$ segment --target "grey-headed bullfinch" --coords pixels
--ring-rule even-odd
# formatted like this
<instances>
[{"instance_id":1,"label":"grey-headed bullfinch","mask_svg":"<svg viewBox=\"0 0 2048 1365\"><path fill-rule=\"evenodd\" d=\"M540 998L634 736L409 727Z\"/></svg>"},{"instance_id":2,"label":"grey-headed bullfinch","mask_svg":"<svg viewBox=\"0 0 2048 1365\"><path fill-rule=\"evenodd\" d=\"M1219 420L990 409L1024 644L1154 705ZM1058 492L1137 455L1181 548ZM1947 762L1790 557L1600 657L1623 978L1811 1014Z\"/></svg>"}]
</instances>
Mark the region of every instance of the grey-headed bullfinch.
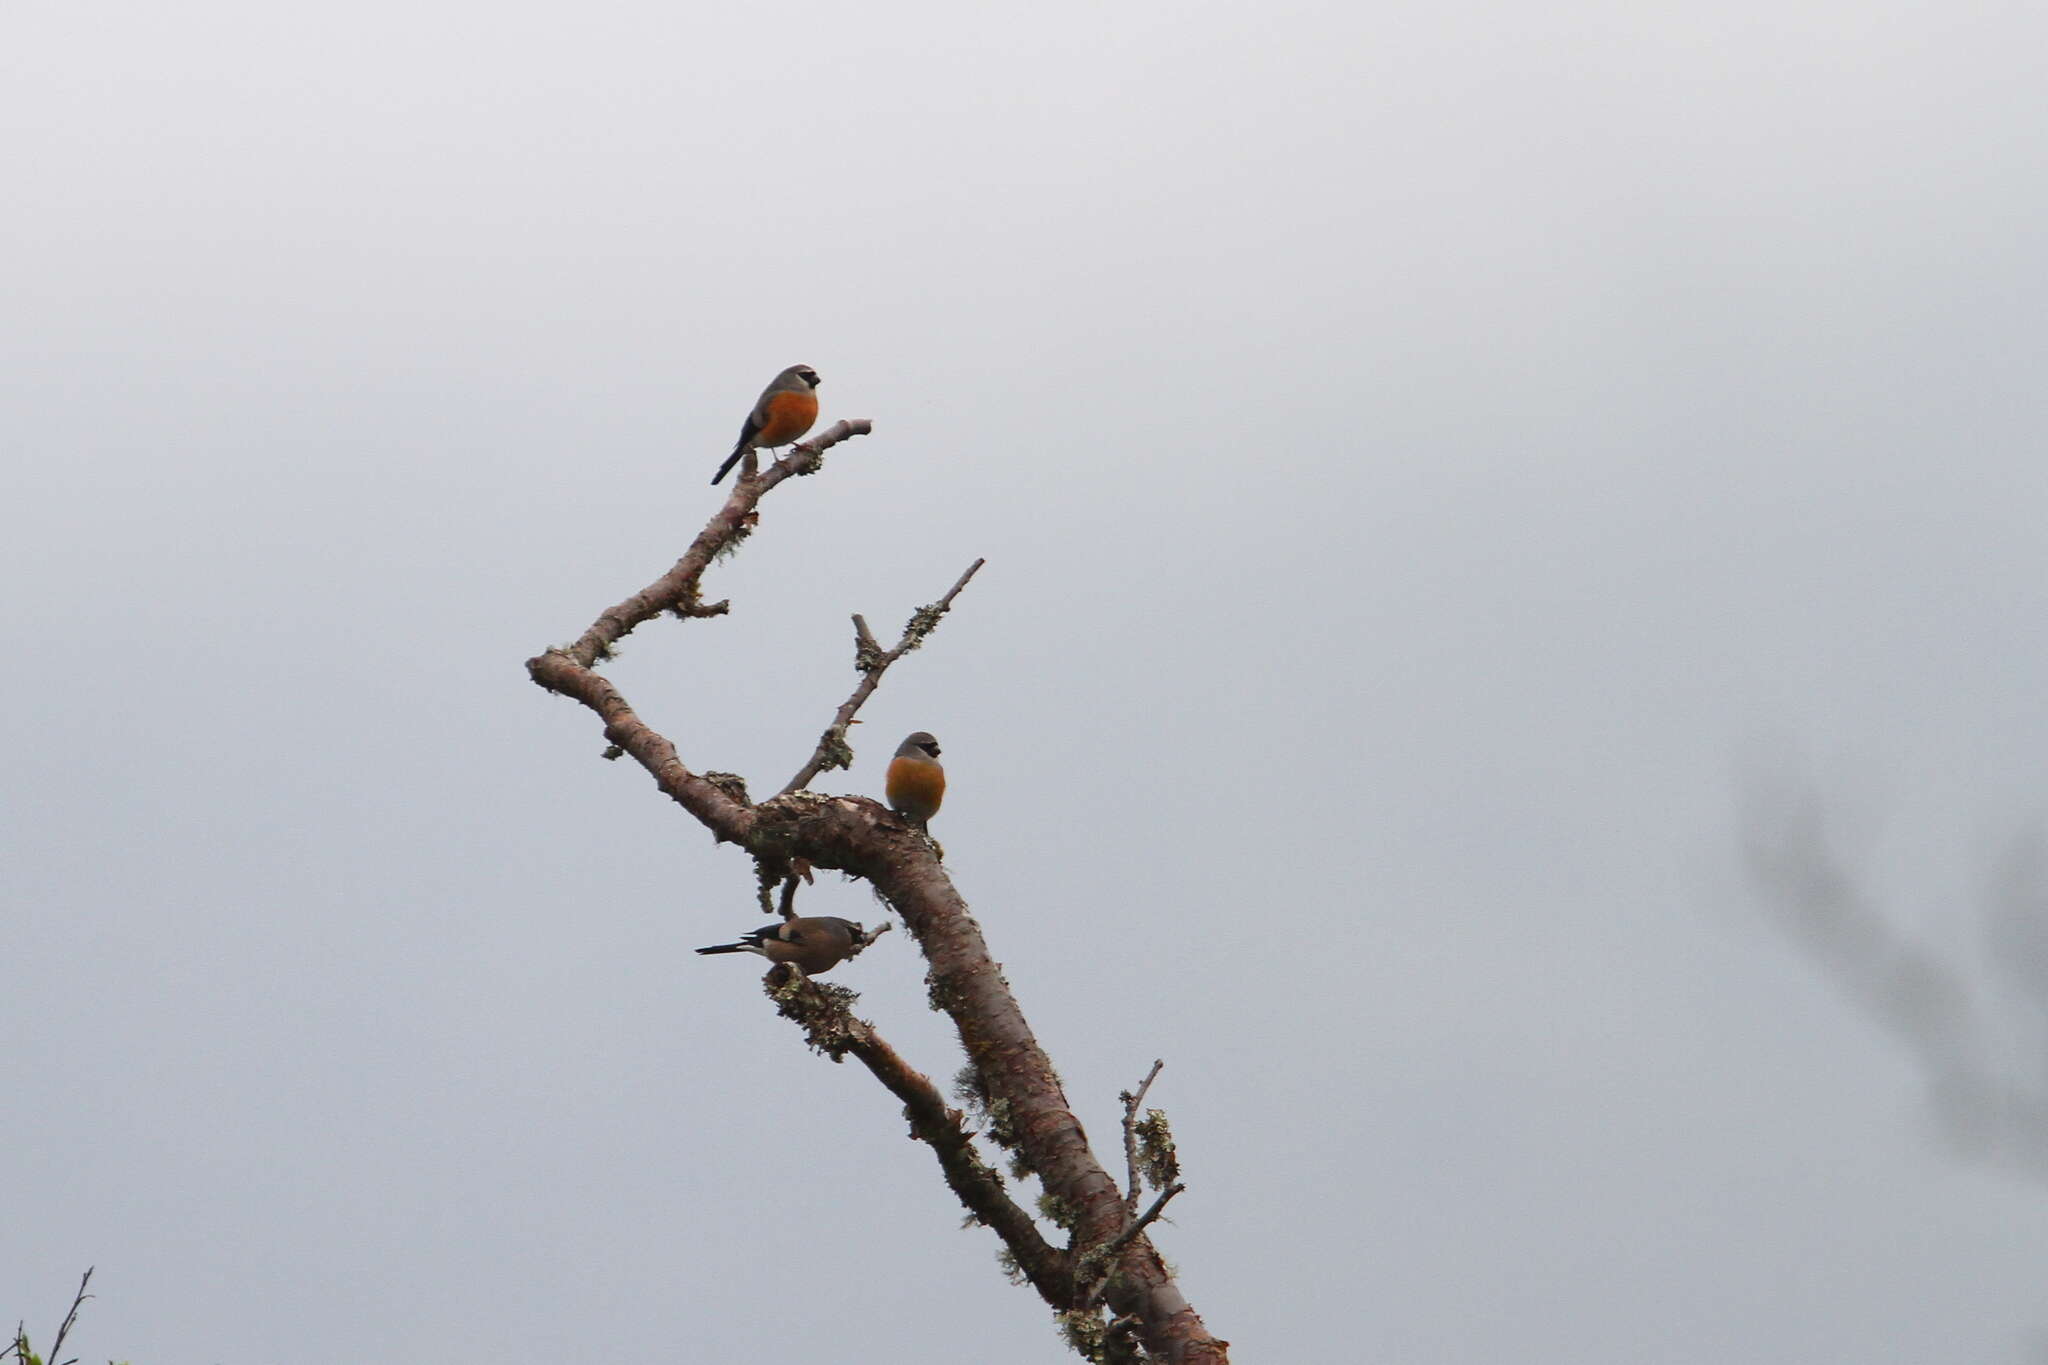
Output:
<instances>
[{"instance_id":1,"label":"grey-headed bullfinch","mask_svg":"<svg viewBox=\"0 0 2048 1365\"><path fill-rule=\"evenodd\" d=\"M888 767L885 790L890 806L918 829L924 829L941 806L946 786L944 770L938 761L940 747L932 733L919 731L911 734L900 744Z\"/></svg>"},{"instance_id":2,"label":"grey-headed bullfinch","mask_svg":"<svg viewBox=\"0 0 2048 1365\"><path fill-rule=\"evenodd\" d=\"M719 468L711 483L717 485L749 450L770 449L795 442L809 430L817 418L819 406L815 390L821 381L816 371L807 365L794 365L782 371L761 394L745 422L738 441L731 454Z\"/></svg>"}]
</instances>

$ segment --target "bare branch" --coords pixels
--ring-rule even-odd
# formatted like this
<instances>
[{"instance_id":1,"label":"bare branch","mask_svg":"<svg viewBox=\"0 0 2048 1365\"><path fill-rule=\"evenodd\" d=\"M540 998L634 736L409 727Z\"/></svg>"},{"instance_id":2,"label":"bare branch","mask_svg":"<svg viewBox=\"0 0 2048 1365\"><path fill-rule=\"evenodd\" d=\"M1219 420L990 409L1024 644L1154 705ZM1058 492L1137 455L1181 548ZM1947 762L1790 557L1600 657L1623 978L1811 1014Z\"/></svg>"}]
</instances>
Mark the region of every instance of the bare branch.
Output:
<instances>
[{"instance_id":1,"label":"bare branch","mask_svg":"<svg viewBox=\"0 0 2048 1365\"><path fill-rule=\"evenodd\" d=\"M1117 1187L1092 1151L1054 1070L1006 984L977 924L930 844L914 832L877 823L879 861L858 869L897 911L926 954L932 1002L951 1015L964 1048L984 1080L992 1102L1008 1105L1018 1143L1015 1155L1070 1216L1073 1246L1086 1247L1109 1241L1123 1231L1130 1219ZM1227 1360L1227 1343L1212 1336L1148 1242L1129 1249L1105 1293L1116 1313L1141 1318L1145 1348L1156 1356L1190 1365Z\"/></svg>"},{"instance_id":2,"label":"bare branch","mask_svg":"<svg viewBox=\"0 0 2048 1365\"><path fill-rule=\"evenodd\" d=\"M777 980L777 972L769 972L767 990L781 1013L803 1027L808 1045L837 1061L850 1052L903 1103L913 1138L931 1146L949 1185L975 1219L997 1233L1027 1281L1056 1309L1070 1302L1074 1285L1064 1254L1044 1239L1033 1217L1005 1193L1003 1177L977 1153L959 1111L949 1107L929 1078L909 1066L898 1053L875 1033L872 1024L853 1015L850 1007L858 997L853 991L799 976Z\"/></svg>"},{"instance_id":3,"label":"bare branch","mask_svg":"<svg viewBox=\"0 0 2048 1365\"><path fill-rule=\"evenodd\" d=\"M543 687L582 702L603 720L605 738L640 763L663 791L724 840L743 842L754 825L753 812L719 785L689 770L668 740L644 724L611 682L585 666L577 664L567 652L552 650L528 661L529 674Z\"/></svg>"},{"instance_id":4,"label":"bare branch","mask_svg":"<svg viewBox=\"0 0 2048 1365\"><path fill-rule=\"evenodd\" d=\"M670 570L646 588L603 612L575 643L556 652L585 669L609 657L617 643L639 625L666 611L689 618L722 615L730 609L727 602L703 604L700 599L700 577L714 560L734 547L751 531L756 506L767 493L788 478L817 471L825 450L854 436L871 434L873 424L867 418L842 421L797 447L759 476L736 483L723 505Z\"/></svg>"},{"instance_id":5,"label":"bare branch","mask_svg":"<svg viewBox=\"0 0 2048 1365\"><path fill-rule=\"evenodd\" d=\"M919 646L949 609L952 601L987 561L978 558L937 602L918 609L910 619L897 646L881 652L862 615L853 615L856 644L855 667L863 676L853 692L838 709L831 724L826 728L809 762L782 788L781 795L804 788L823 771L849 767L853 756L845 736L859 709L878 687L883 674L896 661Z\"/></svg>"}]
</instances>

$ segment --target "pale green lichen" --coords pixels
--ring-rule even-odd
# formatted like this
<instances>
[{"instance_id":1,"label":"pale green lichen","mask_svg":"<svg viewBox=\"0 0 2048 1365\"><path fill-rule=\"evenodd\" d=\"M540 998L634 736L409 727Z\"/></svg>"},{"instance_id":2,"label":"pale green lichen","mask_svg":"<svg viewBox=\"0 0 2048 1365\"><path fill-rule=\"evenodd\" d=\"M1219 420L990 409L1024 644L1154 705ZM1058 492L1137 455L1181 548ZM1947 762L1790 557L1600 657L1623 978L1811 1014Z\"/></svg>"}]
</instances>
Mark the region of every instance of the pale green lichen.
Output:
<instances>
[{"instance_id":1,"label":"pale green lichen","mask_svg":"<svg viewBox=\"0 0 2048 1365\"><path fill-rule=\"evenodd\" d=\"M1046 1220L1063 1229L1071 1230L1078 1220L1078 1215L1071 1205L1057 1195L1048 1192L1040 1195L1037 1201L1037 1207L1040 1213Z\"/></svg>"},{"instance_id":2,"label":"pale green lichen","mask_svg":"<svg viewBox=\"0 0 2048 1365\"><path fill-rule=\"evenodd\" d=\"M1102 1362L1106 1335L1106 1325L1099 1309L1077 1310L1059 1312L1054 1316L1062 1335L1069 1347L1084 1358L1092 1362Z\"/></svg>"},{"instance_id":3,"label":"pale green lichen","mask_svg":"<svg viewBox=\"0 0 2048 1365\"><path fill-rule=\"evenodd\" d=\"M1164 1189L1178 1179L1179 1171L1176 1146L1164 1113L1158 1109L1149 1109L1144 1118L1134 1128L1138 1148L1139 1170L1146 1183L1156 1190Z\"/></svg>"}]
</instances>

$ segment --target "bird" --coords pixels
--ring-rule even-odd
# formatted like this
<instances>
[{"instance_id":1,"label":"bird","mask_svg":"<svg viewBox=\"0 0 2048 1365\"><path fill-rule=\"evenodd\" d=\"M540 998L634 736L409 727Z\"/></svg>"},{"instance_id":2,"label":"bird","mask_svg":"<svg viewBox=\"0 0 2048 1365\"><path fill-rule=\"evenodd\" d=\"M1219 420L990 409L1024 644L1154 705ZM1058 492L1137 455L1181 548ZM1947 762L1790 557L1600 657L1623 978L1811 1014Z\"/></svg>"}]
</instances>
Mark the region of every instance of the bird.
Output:
<instances>
[{"instance_id":1,"label":"bird","mask_svg":"<svg viewBox=\"0 0 2048 1365\"><path fill-rule=\"evenodd\" d=\"M817 917L799 917L773 923L746 934L736 942L703 947L695 951L701 955L751 952L777 963L792 963L807 974L820 974L839 964L868 941L864 925L836 917Z\"/></svg>"},{"instance_id":2,"label":"bird","mask_svg":"<svg viewBox=\"0 0 2048 1365\"><path fill-rule=\"evenodd\" d=\"M815 391L821 381L816 371L808 365L794 365L784 370L764 389L744 424L738 441L731 454L719 468L711 482L716 486L747 451L758 449L768 449L795 442L809 430L818 416L818 402Z\"/></svg>"},{"instance_id":3,"label":"bird","mask_svg":"<svg viewBox=\"0 0 2048 1365\"><path fill-rule=\"evenodd\" d=\"M940 809L946 786L944 771L937 759L940 752L939 744L931 733L920 731L910 734L899 746L888 767L885 790L890 806L919 829L925 829L929 820Z\"/></svg>"}]
</instances>

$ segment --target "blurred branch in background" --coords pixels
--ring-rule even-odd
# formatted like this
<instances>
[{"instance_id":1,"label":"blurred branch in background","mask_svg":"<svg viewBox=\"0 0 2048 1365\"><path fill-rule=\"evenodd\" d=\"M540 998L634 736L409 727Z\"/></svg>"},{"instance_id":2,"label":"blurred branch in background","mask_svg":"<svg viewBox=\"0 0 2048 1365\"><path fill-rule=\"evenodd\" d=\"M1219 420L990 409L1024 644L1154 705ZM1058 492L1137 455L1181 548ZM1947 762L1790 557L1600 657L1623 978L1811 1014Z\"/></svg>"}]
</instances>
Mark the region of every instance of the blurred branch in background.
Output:
<instances>
[{"instance_id":1,"label":"blurred branch in background","mask_svg":"<svg viewBox=\"0 0 2048 1365\"><path fill-rule=\"evenodd\" d=\"M1981 968L1964 947L1915 943L1851 872L1820 795L1805 781L1750 776L1741 793L1739 824L1746 875L1772 917L1865 1012L1912 1053L1926 1081L1930 1111L1947 1139L1963 1157L2048 1180L2048 851L2038 833L2016 839L1989 877L1979 918L1987 967Z\"/></svg>"}]
</instances>

